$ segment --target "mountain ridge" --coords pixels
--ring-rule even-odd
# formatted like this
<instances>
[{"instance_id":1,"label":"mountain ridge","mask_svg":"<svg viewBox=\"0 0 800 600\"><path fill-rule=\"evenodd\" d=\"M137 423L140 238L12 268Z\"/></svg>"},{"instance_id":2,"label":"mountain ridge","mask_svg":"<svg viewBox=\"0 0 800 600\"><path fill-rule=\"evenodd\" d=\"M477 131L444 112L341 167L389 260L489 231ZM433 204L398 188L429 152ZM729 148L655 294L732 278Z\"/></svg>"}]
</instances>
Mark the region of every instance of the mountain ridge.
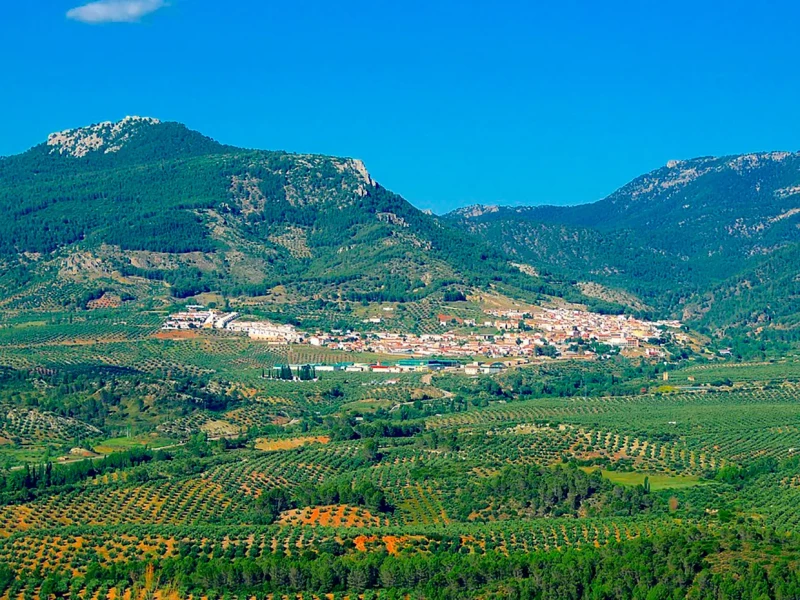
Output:
<instances>
[{"instance_id":1,"label":"mountain ridge","mask_svg":"<svg viewBox=\"0 0 800 600\"><path fill-rule=\"evenodd\" d=\"M750 153L738 155L703 156L687 159L670 159L667 163L633 179L604 198L593 201L567 205L558 205L545 203L506 205L499 203L475 203L454 209L443 215L447 215L472 218L505 211L514 211L521 212L541 210L569 210L607 202L616 203L621 195L629 194L634 197L642 195L645 191L641 183L647 183L650 187L659 184L665 189L689 183L713 170L720 170L726 166L738 170L756 169L761 161L765 159L777 162L782 162L787 159L800 159L800 151L791 151L777 150ZM800 194L800 188L780 190L789 195ZM697 167L705 165L705 171L697 173ZM662 180L663 175L670 176Z\"/></svg>"},{"instance_id":2,"label":"mountain ridge","mask_svg":"<svg viewBox=\"0 0 800 600\"><path fill-rule=\"evenodd\" d=\"M420 210L376 182L360 159L238 148L222 144L182 125L142 116L57 132L26 152L0 160L0 205L9 217L0 226L0 260L7 270L0 278L0 305L36 305L24 291L61 272L66 280L54 283L84 291L63 291L66 304L79 304L87 284L128 294L122 281L133 281L140 300L166 292L179 298L212 291L231 297L252 297L279 292L299 302L417 302L443 294L445 289L492 290L533 300L556 296L604 310L630 310L683 319L722 330L784 323L789 316L777 307L782 293L794 298L794 279L781 273L800 240L800 153L770 152L672 161L629 182L603 200L584 205L519 207L471 205L438 217Z\"/></svg>"},{"instance_id":3,"label":"mountain ridge","mask_svg":"<svg viewBox=\"0 0 800 600\"><path fill-rule=\"evenodd\" d=\"M426 214L375 181L361 159L238 148L223 145L180 124L131 116L117 123L103 123L56 133L27 152L0 161L0 205L9 217L0 227L0 260L8 267L0 279L0 307L39 306L53 302L36 291L43 281L52 281L53 289L75 287L61 292L67 305L80 304L87 291L109 290L143 299L168 293L179 298L214 291L229 297L253 297L276 293L299 302L414 302L444 294L444 288L493 289L530 298L552 294L584 300L579 290L526 273L511 264L509 257L477 238L464 235L439 218Z\"/></svg>"},{"instance_id":4,"label":"mountain ridge","mask_svg":"<svg viewBox=\"0 0 800 600\"><path fill-rule=\"evenodd\" d=\"M790 277L779 276L779 291L769 289L773 282L755 274L776 271L767 265L771 256L792 251L800 242L800 152L775 151L718 157L705 157L671 162L637 178L598 202L566 207L542 205L526 207L470 206L443 216L453 224L503 248L508 253L532 264L535 268L567 278L586 280L634 295L645 304L676 317L724 328L735 326L761 326L781 298L791 304L797 292ZM744 296L751 298L754 306L742 306ZM745 295L743 288L753 288Z\"/></svg>"}]
</instances>

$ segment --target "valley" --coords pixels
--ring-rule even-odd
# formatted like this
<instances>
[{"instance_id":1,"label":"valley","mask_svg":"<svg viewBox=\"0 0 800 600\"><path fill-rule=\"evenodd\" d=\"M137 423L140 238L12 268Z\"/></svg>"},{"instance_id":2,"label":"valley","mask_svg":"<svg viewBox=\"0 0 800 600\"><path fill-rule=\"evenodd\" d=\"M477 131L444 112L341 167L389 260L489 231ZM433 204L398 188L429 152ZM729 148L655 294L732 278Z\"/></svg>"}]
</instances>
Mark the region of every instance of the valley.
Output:
<instances>
[{"instance_id":1,"label":"valley","mask_svg":"<svg viewBox=\"0 0 800 600\"><path fill-rule=\"evenodd\" d=\"M172 122L130 118L54 134L28 152L0 160L0 262L0 596L1 600L236 598L365 600L371 598L793 598L800 589L800 361L794 304L797 155L775 153L678 162L638 179L595 206L516 208L473 207L440 217L424 213L376 182L360 160L233 148Z\"/></svg>"}]
</instances>

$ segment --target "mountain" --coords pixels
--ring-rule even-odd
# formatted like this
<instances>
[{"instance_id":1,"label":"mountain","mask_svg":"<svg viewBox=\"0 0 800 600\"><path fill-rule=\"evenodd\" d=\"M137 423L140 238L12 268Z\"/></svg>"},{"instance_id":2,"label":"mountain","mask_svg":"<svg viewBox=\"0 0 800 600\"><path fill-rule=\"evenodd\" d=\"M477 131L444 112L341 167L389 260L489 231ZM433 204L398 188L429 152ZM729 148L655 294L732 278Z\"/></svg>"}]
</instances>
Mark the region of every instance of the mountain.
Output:
<instances>
[{"instance_id":1,"label":"mountain","mask_svg":"<svg viewBox=\"0 0 800 600\"><path fill-rule=\"evenodd\" d=\"M422 212L374 181L360 160L305 154L241 149L223 145L177 123L164 123L151 118L129 117L117 123L105 123L51 134L47 141L20 155L0 159L0 207L5 218L0 223L0 309L20 309L79 306L107 292L125 299L145 300L167 296L183 298L211 290L229 297L273 296L288 304L314 301L324 307L326 302L414 301L443 295L446 288L488 289L528 298L546 294L582 299L576 289L529 274L511 264L508 256L478 238L464 234L438 218Z\"/></svg>"},{"instance_id":2,"label":"mountain","mask_svg":"<svg viewBox=\"0 0 800 600\"><path fill-rule=\"evenodd\" d=\"M598 203L569 207L467 207L440 218L418 210L374 180L361 160L238 148L215 141L180 124L130 116L120 121L58 132L23 154L0 159L0 204L5 218L0 223L0 310L83 308L106 293L125 301L165 303L211 291L226 299L260 299L256 304L280 304L288 316L313 313L331 323L358 319L357 305L388 301L441 306L448 290L492 292L534 301L556 296L608 310L628 309L660 317L677 317L713 332L755 331L782 339L796 340L799 286L796 270L800 249L800 153L777 152L676 161L638 178ZM407 325L419 321L420 313L410 310Z\"/></svg>"},{"instance_id":3,"label":"mountain","mask_svg":"<svg viewBox=\"0 0 800 600\"><path fill-rule=\"evenodd\" d=\"M800 153L771 152L714 158L709 157L669 162L666 166L639 177L599 202L571 207L467 207L446 215L447 221L498 246L521 261L528 262L543 273L552 273L576 280L585 292L608 298L628 298L627 303L662 314L667 314L717 328L728 328L796 324L791 315L796 312L798 295L797 263L800 234Z\"/></svg>"}]
</instances>

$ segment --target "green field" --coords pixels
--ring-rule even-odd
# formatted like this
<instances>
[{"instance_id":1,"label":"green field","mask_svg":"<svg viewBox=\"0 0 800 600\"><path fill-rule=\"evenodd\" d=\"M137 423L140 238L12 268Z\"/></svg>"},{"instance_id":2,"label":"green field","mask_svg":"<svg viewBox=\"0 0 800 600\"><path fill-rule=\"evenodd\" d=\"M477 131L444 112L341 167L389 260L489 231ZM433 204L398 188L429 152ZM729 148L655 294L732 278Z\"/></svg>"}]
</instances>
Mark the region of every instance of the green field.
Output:
<instances>
[{"instance_id":1,"label":"green field","mask_svg":"<svg viewBox=\"0 0 800 600\"><path fill-rule=\"evenodd\" d=\"M603 476L613 482L622 485L633 486L644 485L646 479L649 483L652 491L658 491L668 489L680 489L689 488L701 484L701 479L697 476L685 475L669 475L661 473L650 473L630 472L601 470ZM585 467L586 472L590 472L595 469L589 467Z\"/></svg>"},{"instance_id":2,"label":"green field","mask_svg":"<svg viewBox=\"0 0 800 600\"><path fill-rule=\"evenodd\" d=\"M156 449L176 444L174 438L169 438L152 434L127 437L122 437L105 439L98 442L92 448L100 454L109 454L115 452L121 452L135 448L142 448L147 447Z\"/></svg>"}]
</instances>

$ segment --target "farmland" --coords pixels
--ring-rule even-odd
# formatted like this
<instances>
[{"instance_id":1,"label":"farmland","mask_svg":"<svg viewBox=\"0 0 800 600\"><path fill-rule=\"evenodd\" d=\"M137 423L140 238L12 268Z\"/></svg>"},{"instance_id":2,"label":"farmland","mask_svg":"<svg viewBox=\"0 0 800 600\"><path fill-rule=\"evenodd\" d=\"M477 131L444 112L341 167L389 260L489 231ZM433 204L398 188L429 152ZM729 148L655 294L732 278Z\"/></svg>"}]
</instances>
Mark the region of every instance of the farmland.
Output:
<instances>
[{"instance_id":1,"label":"farmland","mask_svg":"<svg viewBox=\"0 0 800 600\"><path fill-rule=\"evenodd\" d=\"M263 370L282 361L336 361L340 356L328 350L271 346L212 330L172 339L157 335L161 315L113 313L99 309L72 323L61 313L8 317L0 334L1 459L0 561L10 573L4 598L39 598L57 594L100 599L220 595L227 580L244 593L275 597L396 598L396 589L437 598L435 571L416 580L401 574L422 559L465 572L489 563L510 568L516 557L557 563L576 552L587 560L610 560L619 553L651 551L665 540L714 539L724 550L706 557L709 573L715 561L756 556L794 566L800 558L800 389L797 363L684 363L671 368L669 388L656 368L622 362L525 366L505 374L468 379L445 374L408 373L390 376L372 373L325 373L316 381L281 381L263 377ZM485 594L501 593L511 579L481 579ZM287 567L302 578L256 575ZM330 567L326 577L310 572L312 563Z\"/></svg>"}]
</instances>

